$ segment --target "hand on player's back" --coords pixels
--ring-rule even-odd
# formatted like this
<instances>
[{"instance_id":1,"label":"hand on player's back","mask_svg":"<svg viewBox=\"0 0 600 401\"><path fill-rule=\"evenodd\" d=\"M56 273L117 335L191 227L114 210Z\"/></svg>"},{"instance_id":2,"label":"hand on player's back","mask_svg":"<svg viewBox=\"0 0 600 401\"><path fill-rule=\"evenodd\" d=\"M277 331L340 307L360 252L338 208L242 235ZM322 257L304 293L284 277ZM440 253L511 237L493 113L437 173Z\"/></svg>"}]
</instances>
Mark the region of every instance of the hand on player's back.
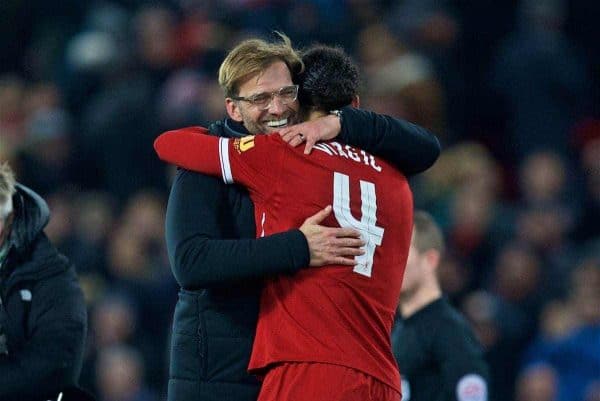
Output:
<instances>
[{"instance_id":1,"label":"hand on player's back","mask_svg":"<svg viewBox=\"0 0 600 401\"><path fill-rule=\"evenodd\" d=\"M310 266L314 267L328 265L332 264L354 266L356 264L354 257L364 253L361 247L366 243L361 239L360 232L356 230L348 228L332 227L325 226L320 224L332 211L331 205L305 220L300 229L307 239L310 253Z\"/></svg>"}]
</instances>

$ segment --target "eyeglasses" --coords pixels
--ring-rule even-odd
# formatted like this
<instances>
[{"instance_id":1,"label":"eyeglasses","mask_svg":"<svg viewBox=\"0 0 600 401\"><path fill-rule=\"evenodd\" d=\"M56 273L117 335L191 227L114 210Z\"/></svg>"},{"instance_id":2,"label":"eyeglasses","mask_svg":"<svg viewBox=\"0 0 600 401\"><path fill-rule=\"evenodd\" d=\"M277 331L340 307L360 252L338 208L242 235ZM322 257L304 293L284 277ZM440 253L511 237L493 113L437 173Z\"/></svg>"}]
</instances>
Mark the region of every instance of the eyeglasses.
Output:
<instances>
[{"instance_id":1,"label":"eyeglasses","mask_svg":"<svg viewBox=\"0 0 600 401\"><path fill-rule=\"evenodd\" d=\"M282 104L286 105L293 102L297 99L298 93L299 85L292 85L283 87L274 92L269 93L265 92L252 95L247 97L233 96L231 98L237 101L245 101L262 110L268 109L276 95L279 98Z\"/></svg>"}]
</instances>

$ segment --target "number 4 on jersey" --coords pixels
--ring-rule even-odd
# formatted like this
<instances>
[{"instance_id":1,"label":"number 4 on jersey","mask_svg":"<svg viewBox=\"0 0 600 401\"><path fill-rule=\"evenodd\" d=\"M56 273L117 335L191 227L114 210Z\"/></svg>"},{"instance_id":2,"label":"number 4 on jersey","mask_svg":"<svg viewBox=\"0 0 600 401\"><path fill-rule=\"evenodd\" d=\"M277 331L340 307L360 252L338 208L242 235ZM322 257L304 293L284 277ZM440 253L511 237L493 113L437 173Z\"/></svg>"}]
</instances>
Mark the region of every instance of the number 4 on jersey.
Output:
<instances>
[{"instance_id":1,"label":"number 4 on jersey","mask_svg":"<svg viewBox=\"0 0 600 401\"><path fill-rule=\"evenodd\" d=\"M361 196L361 220L358 220L352 215L350 207L350 200L349 177L343 173L334 172L333 197L333 208L334 214L338 222L341 227L353 228L361 232L363 239L366 243L365 248L365 254L355 257L357 264L353 271L364 276L371 277L372 273L374 255L376 246L381 245L384 232L383 228L376 225L376 214L377 208L375 186L373 183L360 180Z\"/></svg>"}]
</instances>

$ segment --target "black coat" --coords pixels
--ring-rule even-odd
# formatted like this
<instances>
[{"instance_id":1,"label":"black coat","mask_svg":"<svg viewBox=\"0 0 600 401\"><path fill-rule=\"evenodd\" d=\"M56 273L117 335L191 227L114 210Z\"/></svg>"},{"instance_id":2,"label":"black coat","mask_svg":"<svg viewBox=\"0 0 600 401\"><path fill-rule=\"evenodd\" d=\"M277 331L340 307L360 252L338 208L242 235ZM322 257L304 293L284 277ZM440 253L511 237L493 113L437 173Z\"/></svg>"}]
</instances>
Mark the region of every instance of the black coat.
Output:
<instances>
[{"instance_id":1,"label":"black coat","mask_svg":"<svg viewBox=\"0 0 600 401\"><path fill-rule=\"evenodd\" d=\"M55 399L60 391L77 384L82 363L87 323L86 306L74 269L63 255L59 254L42 231L49 219L48 206L37 194L25 187L17 184L17 192L13 197L15 216L10 236L10 249L0 274L0 324L7 340L8 354L0 355L0 401L17 400L21 401Z\"/></svg>"},{"instance_id":2,"label":"black coat","mask_svg":"<svg viewBox=\"0 0 600 401\"><path fill-rule=\"evenodd\" d=\"M391 338L394 354L398 363L402 380L403 399L410 401L451 401L467 399L480 400L487 400L489 377L488 367L484 357L482 348L465 318L449 304L445 298L440 298L423 307L404 320L397 316Z\"/></svg>"},{"instance_id":3,"label":"black coat","mask_svg":"<svg viewBox=\"0 0 600 401\"><path fill-rule=\"evenodd\" d=\"M246 190L236 185L226 186L219 179L179 169L172 187L167 209L166 230L167 247L174 276L182 288L174 315L171 349L170 373L168 395L169 401L255 401L260 387L258 381L246 372L256 326L260 293L262 289L261 278L274 274L291 274L308 265L309 251L305 236L297 229L255 240L254 208ZM359 147L389 160L407 175L422 171L432 165L439 155L440 149L437 139L428 131L403 121L355 109L345 109L339 140ZM238 137L249 134L239 124L227 120L211 124L210 131L219 136Z\"/></svg>"}]
</instances>

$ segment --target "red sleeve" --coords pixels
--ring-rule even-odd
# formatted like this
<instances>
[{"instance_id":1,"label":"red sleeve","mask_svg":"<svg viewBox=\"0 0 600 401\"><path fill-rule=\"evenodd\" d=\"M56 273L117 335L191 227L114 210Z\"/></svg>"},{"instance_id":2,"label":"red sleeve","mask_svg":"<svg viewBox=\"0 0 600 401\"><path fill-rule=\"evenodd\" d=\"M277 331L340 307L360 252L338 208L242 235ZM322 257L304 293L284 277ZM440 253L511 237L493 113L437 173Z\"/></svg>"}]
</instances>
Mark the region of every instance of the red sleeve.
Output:
<instances>
[{"instance_id":1,"label":"red sleeve","mask_svg":"<svg viewBox=\"0 0 600 401\"><path fill-rule=\"evenodd\" d=\"M268 195L274 187L280 171L284 149L283 142L274 136L267 135L253 136L248 136L241 138L228 138L216 137L208 134L208 130L200 127L193 127L163 133L154 141L154 147L160 159L164 161L192 171L222 177L225 183L239 183L264 196Z\"/></svg>"},{"instance_id":2,"label":"red sleeve","mask_svg":"<svg viewBox=\"0 0 600 401\"><path fill-rule=\"evenodd\" d=\"M197 127L193 127L162 133L154 142L154 148L159 158L164 161L186 169L215 176L221 176L219 157L219 137L210 136L205 128Z\"/></svg>"}]
</instances>

